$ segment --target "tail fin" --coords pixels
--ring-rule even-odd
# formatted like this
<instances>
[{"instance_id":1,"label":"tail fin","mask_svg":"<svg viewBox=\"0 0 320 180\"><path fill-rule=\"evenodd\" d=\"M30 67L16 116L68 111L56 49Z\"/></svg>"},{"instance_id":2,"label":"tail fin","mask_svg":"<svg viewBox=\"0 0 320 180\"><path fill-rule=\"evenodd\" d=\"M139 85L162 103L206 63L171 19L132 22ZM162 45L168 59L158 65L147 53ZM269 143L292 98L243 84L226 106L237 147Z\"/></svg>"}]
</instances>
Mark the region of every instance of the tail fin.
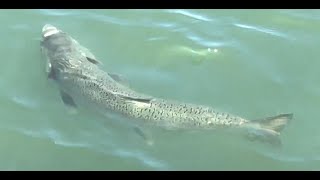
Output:
<instances>
[{"instance_id":1,"label":"tail fin","mask_svg":"<svg viewBox=\"0 0 320 180\"><path fill-rule=\"evenodd\" d=\"M280 134L282 130L283 130L293 117L292 113L288 114L281 114L273 117L269 117L265 119L259 120L254 120L249 122L248 125L248 132L247 137L251 140L258 140L264 142L266 142L276 146L281 146Z\"/></svg>"}]
</instances>

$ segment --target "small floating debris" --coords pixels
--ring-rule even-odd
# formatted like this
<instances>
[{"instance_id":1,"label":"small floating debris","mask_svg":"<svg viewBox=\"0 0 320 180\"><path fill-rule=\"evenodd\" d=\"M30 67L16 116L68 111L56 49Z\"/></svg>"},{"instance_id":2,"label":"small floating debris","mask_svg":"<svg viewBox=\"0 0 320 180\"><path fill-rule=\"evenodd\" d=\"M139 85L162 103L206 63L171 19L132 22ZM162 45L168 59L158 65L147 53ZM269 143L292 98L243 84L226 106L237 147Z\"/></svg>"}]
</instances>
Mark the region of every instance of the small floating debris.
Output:
<instances>
[{"instance_id":1,"label":"small floating debris","mask_svg":"<svg viewBox=\"0 0 320 180\"><path fill-rule=\"evenodd\" d=\"M211 49L213 48L201 49L193 49L189 47L183 46L179 46L177 47L172 49L174 52L183 54L184 55L188 55L188 54L192 55L207 56L211 55L213 53L218 53L218 49L215 48Z\"/></svg>"}]
</instances>

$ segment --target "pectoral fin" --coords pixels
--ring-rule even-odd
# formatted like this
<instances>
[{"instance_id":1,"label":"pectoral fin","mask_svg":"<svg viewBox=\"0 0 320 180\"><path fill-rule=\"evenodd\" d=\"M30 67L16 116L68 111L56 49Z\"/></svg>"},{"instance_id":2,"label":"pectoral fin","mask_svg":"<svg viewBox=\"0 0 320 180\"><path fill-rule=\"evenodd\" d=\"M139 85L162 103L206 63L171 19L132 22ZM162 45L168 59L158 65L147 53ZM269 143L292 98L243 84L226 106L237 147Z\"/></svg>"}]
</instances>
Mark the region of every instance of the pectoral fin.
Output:
<instances>
[{"instance_id":1,"label":"pectoral fin","mask_svg":"<svg viewBox=\"0 0 320 180\"><path fill-rule=\"evenodd\" d=\"M54 70L55 69L51 68L51 63L48 63L47 66L47 70L46 68L47 74L48 79L52 79L55 80L56 79L56 75Z\"/></svg>"},{"instance_id":2,"label":"pectoral fin","mask_svg":"<svg viewBox=\"0 0 320 180\"><path fill-rule=\"evenodd\" d=\"M46 66L45 70L47 74L47 78L50 79L54 79L52 80L56 79L56 75L54 69L52 67L52 63L51 65L50 61L47 60L46 65Z\"/></svg>"},{"instance_id":3,"label":"pectoral fin","mask_svg":"<svg viewBox=\"0 0 320 180\"><path fill-rule=\"evenodd\" d=\"M60 91L60 95L63 102L66 106L68 106L76 108L77 106L74 101L72 97L68 94L61 90Z\"/></svg>"},{"instance_id":4,"label":"pectoral fin","mask_svg":"<svg viewBox=\"0 0 320 180\"><path fill-rule=\"evenodd\" d=\"M68 94L61 90L60 91L60 95L63 102L65 104L67 108L68 113L72 114L76 114L77 112L77 106L74 101L72 97Z\"/></svg>"}]
</instances>

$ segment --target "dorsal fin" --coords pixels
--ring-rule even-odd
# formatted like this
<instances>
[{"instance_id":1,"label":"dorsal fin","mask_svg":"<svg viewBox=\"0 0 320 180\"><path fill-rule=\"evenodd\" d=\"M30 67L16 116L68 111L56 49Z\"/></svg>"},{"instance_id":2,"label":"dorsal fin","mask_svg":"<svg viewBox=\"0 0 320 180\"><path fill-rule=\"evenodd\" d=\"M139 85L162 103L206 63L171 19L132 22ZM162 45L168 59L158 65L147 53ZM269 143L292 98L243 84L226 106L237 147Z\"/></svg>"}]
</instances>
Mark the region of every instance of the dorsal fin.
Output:
<instances>
[{"instance_id":1,"label":"dorsal fin","mask_svg":"<svg viewBox=\"0 0 320 180\"><path fill-rule=\"evenodd\" d=\"M151 98L146 98L132 97L120 94L117 95L127 100L136 101L143 103L151 103L149 102L153 99Z\"/></svg>"},{"instance_id":2,"label":"dorsal fin","mask_svg":"<svg viewBox=\"0 0 320 180\"><path fill-rule=\"evenodd\" d=\"M128 87L129 87L129 83L127 79L122 76L123 75L112 73L108 73L108 74L111 78L119 83Z\"/></svg>"},{"instance_id":3,"label":"dorsal fin","mask_svg":"<svg viewBox=\"0 0 320 180\"><path fill-rule=\"evenodd\" d=\"M102 63L99 61L95 59L88 57L86 57L87 60L92 63L97 65L101 65Z\"/></svg>"}]
</instances>

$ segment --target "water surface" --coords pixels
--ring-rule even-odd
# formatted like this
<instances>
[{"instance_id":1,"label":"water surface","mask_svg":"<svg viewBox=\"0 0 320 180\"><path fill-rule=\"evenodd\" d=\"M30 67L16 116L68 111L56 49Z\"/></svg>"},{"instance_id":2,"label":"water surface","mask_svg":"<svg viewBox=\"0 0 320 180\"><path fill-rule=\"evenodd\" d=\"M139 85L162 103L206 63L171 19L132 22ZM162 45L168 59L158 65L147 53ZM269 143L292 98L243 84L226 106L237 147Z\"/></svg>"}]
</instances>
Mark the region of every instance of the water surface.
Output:
<instances>
[{"instance_id":1,"label":"water surface","mask_svg":"<svg viewBox=\"0 0 320 180\"><path fill-rule=\"evenodd\" d=\"M4 22L0 31L2 35L0 46L2 59L0 70L0 117L0 169L5 170L320 170L320 123L318 109L320 105L319 61L320 33L320 10L163 10L0 10L0 19ZM257 119L289 112L294 113L294 119L284 131L281 137L283 145L279 150L256 143L248 142L234 135L211 132L188 133L159 131L154 131L155 144L150 148L130 129L110 124L108 119L86 112L81 112L75 115L69 114L60 99L58 90L54 84L46 79L44 62L41 58L39 44L41 29L46 22L52 24L71 34L82 44L90 49L103 64L104 70L121 74L127 78L131 87L139 91L160 97L213 106L218 109L250 119Z\"/></svg>"}]
</instances>

